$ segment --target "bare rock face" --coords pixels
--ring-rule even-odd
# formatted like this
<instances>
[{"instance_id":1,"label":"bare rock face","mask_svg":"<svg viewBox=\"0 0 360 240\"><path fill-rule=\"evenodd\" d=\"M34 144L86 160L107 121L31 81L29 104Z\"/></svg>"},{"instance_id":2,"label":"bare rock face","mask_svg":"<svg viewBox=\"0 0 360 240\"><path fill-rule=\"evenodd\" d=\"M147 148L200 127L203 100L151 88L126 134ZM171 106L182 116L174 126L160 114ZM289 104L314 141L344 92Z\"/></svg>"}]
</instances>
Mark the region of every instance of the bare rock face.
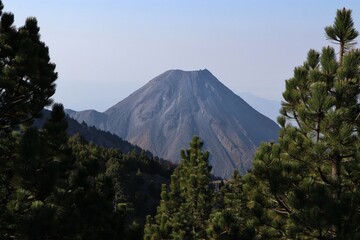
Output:
<instances>
[{"instance_id":1,"label":"bare rock face","mask_svg":"<svg viewBox=\"0 0 360 240\"><path fill-rule=\"evenodd\" d=\"M242 174L251 168L253 155L260 143L264 141L276 141L279 129L276 123L256 111L213 76L207 69L198 71L192 71L170 70L153 79L141 88L103 113L91 110L79 112L68 112L70 116L80 121L84 121L88 124L116 134L132 143L152 152L153 154L176 163L180 160L180 149L186 149L193 136L198 135L204 142L204 148L210 152L210 163L213 167L213 175L224 177L230 177L234 169L238 169Z\"/></svg>"}]
</instances>

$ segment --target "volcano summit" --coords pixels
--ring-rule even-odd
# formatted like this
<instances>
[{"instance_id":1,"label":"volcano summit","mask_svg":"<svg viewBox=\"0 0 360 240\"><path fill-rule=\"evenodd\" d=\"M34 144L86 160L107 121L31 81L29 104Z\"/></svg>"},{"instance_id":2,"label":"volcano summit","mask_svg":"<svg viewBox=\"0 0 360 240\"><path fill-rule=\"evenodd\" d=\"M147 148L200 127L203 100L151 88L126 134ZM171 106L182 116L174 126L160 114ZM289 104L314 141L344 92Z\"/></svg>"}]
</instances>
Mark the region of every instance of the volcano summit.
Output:
<instances>
[{"instance_id":1,"label":"volcano summit","mask_svg":"<svg viewBox=\"0 0 360 240\"><path fill-rule=\"evenodd\" d=\"M69 115L79 121L84 121L89 125L114 133L134 144L152 152L153 154L176 163L180 160L180 149L186 149L193 136L198 135L204 142L204 149L210 151L210 163L213 167L213 175L224 177L230 177L234 169L238 169L240 173L244 173L251 168L252 159L257 148L262 141L277 140L279 128L277 124L255 110L242 99L221 83L218 79L206 70L194 71L170 70L158 76L117 104L102 113L92 110L78 112L68 111Z\"/></svg>"}]
</instances>

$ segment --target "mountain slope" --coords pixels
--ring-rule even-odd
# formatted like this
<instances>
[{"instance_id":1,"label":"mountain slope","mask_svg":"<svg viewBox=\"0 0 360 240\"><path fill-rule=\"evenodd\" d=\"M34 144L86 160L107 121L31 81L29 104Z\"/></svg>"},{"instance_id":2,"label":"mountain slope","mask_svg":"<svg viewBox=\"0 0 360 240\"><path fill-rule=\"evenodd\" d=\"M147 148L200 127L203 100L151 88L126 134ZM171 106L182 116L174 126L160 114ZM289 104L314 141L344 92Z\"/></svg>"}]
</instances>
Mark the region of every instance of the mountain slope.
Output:
<instances>
[{"instance_id":1,"label":"mountain slope","mask_svg":"<svg viewBox=\"0 0 360 240\"><path fill-rule=\"evenodd\" d=\"M248 92L241 92L237 94L251 106L259 112L276 122L277 118L280 114L281 102L279 101L271 100L259 97L252 94Z\"/></svg>"},{"instance_id":2,"label":"mountain slope","mask_svg":"<svg viewBox=\"0 0 360 240\"><path fill-rule=\"evenodd\" d=\"M100 130L91 125L90 127L84 122L80 123L76 120L66 115L66 119L68 124L67 132L69 136L73 136L79 133L83 139L91 143L101 147L108 148L112 148L117 149L126 154L134 151L139 154L144 150L138 146L132 144L116 135L111 133L107 131ZM45 123L50 117L51 111L44 109L41 114L43 114L41 118L34 119L34 126L38 128L43 128ZM154 156L150 151L145 151L146 156L158 159L158 157ZM167 165L172 165L167 161L160 159L158 160L162 162ZM72 110L66 110L68 115L71 113L77 113Z\"/></svg>"},{"instance_id":3,"label":"mountain slope","mask_svg":"<svg viewBox=\"0 0 360 240\"><path fill-rule=\"evenodd\" d=\"M170 70L155 78L122 101L100 114L101 118L98 118L99 114L93 111L73 112L67 112L72 117L102 129L116 134L132 143L150 151L154 154L163 158L168 159L176 163L180 160L179 150L186 148L193 135L198 135L205 143L205 148L210 151L210 163L213 167L213 174L218 176L229 177L235 168L244 173L251 168L251 161L257 147L261 142L277 139L279 126L268 118L260 114L213 76L208 70L192 71Z\"/></svg>"}]
</instances>

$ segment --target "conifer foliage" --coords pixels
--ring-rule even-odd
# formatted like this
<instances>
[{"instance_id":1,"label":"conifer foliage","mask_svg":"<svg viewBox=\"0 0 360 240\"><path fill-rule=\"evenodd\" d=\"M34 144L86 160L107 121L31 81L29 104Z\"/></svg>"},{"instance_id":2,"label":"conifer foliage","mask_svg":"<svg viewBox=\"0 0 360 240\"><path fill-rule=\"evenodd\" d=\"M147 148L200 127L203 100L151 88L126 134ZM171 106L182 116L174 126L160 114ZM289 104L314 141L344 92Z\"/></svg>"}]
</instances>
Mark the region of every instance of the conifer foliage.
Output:
<instances>
[{"instance_id":1,"label":"conifer foliage","mask_svg":"<svg viewBox=\"0 0 360 240\"><path fill-rule=\"evenodd\" d=\"M145 232L145 239L206 239L206 224L212 209L212 201L213 191L210 187L210 172L211 168L208 163L209 153L201 150L203 144L199 138L195 136L190 144L190 148L185 151L181 150L181 155L182 159L171 178L170 189L169 192L164 184L162 188L160 207L158 207L157 214L154 218L148 217Z\"/></svg>"},{"instance_id":2,"label":"conifer foliage","mask_svg":"<svg viewBox=\"0 0 360 240\"><path fill-rule=\"evenodd\" d=\"M212 213L209 220L207 232L208 236L207 239L231 240L234 239L248 239L246 240L254 239L255 233L253 217L251 215L251 211L248 205L250 200L244 185L244 181L236 169L231 179L227 181L221 188L220 194L216 199Z\"/></svg>"},{"instance_id":3,"label":"conifer foliage","mask_svg":"<svg viewBox=\"0 0 360 240\"><path fill-rule=\"evenodd\" d=\"M360 51L356 49L351 49L358 34L354 28L350 10L343 9L337 11L334 25L325 28L328 38L339 43L339 58L335 49L329 46L323 48L321 52L310 50L306 60L302 66L295 68L293 77L286 81L286 89L283 94L284 100L278 121L282 128L278 143L268 143L261 146L255 158L253 173L247 176L248 182L257 185L254 195L255 203L253 210L259 220L258 235L263 239L359 239L360 207L360 191L359 187L360 165L360 139L359 132L360 122L357 116L359 112L360 76Z\"/></svg>"},{"instance_id":4,"label":"conifer foliage","mask_svg":"<svg viewBox=\"0 0 360 240\"><path fill-rule=\"evenodd\" d=\"M36 19L32 17L27 19L24 26L17 29L14 25L14 16L12 13L2 12L4 6L0 0L0 98L0 130L12 128L37 116L43 108L51 103L51 97L55 92L55 81L58 77L55 71L55 65L50 62L49 52L48 48L40 39L39 28Z\"/></svg>"},{"instance_id":5,"label":"conifer foliage","mask_svg":"<svg viewBox=\"0 0 360 240\"><path fill-rule=\"evenodd\" d=\"M1 183L1 190L0 194L2 211L0 217L0 239L114 239L121 228L116 224L121 223L121 212L114 210L113 201L114 191L111 178L105 175L101 165L111 152L103 151L101 156L99 149L83 144L75 138L69 140L65 131L67 126L62 105L55 104L50 118L46 123L44 129L23 126L23 132L14 131L10 136L3 135L11 142L0 144L0 151L6 155L0 155L0 161L8 167L0 170ZM81 149L81 153L77 152L76 149Z\"/></svg>"},{"instance_id":6,"label":"conifer foliage","mask_svg":"<svg viewBox=\"0 0 360 240\"><path fill-rule=\"evenodd\" d=\"M26 239L30 240L55 239L140 239L142 234L140 223L144 224L145 214L155 211L154 204L158 199L149 196L148 191L143 190L149 183L144 181L141 174L135 177L136 171L143 172L147 181L152 180L153 175L147 176L148 171L156 176L157 183L151 182L152 189L157 190L171 170L167 167L143 154L133 153L125 154L113 149L106 149L87 143L79 136L69 138L67 134L67 121L62 104L53 104L50 117L44 118L44 126L37 128L33 126L32 119L36 118L43 109L51 103L51 97L54 93L57 74L54 72L55 66L50 61L47 47L40 40L39 29L35 18L27 19L25 25L18 29L13 26L14 16L10 13L2 13L3 6L0 0L0 173L0 239ZM134 212L133 207L139 210Z\"/></svg>"}]
</instances>

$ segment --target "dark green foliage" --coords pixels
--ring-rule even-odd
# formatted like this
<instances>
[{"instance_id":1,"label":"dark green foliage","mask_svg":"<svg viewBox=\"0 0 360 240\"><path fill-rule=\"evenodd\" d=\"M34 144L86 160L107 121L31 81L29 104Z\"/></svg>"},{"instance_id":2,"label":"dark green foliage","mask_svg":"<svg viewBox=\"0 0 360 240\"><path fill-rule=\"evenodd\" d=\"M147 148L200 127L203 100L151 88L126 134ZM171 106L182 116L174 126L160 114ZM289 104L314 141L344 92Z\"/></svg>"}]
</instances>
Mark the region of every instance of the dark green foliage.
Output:
<instances>
[{"instance_id":1,"label":"dark green foliage","mask_svg":"<svg viewBox=\"0 0 360 240\"><path fill-rule=\"evenodd\" d=\"M182 160L171 177L170 189L169 193L164 184L162 188L160 205L158 208L157 213L153 220L148 217L144 239L202 239L206 238L206 226L212 207L212 199L213 191L210 187L210 172L211 168L208 164L209 153L201 151L203 144L198 137L194 137L190 144L190 148L185 151L181 151Z\"/></svg>"},{"instance_id":2,"label":"dark green foliage","mask_svg":"<svg viewBox=\"0 0 360 240\"><path fill-rule=\"evenodd\" d=\"M104 149L88 143L78 136L69 139L66 132L68 125L62 104L54 104L52 111L43 121L42 128L31 127L31 121L46 106L51 103L50 97L54 94L56 74L54 71L55 65L50 63L47 47L40 40L39 29L35 18L27 19L25 26L17 29L13 26L14 16L9 13L2 13L3 4L0 3L0 113L0 239L141 239L145 215L154 213L159 199L152 196L146 189L151 183L151 189L159 192L160 186L170 174L171 168L163 166L156 160L138 152L123 154L116 150Z\"/></svg>"},{"instance_id":3,"label":"dark green foliage","mask_svg":"<svg viewBox=\"0 0 360 240\"><path fill-rule=\"evenodd\" d=\"M243 181L240 175L236 172L231 180L218 184L219 181L211 182L209 173L211 169L207 161L209 152L201 153L202 143L198 137L194 137L191 143L191 148L181 152L182 158L179 165L175 170L170 182L169 189L164 184L162 187L160 204L154 218L148 217L144 232L144 239L251 239L255 239L255 233L254 218L249 206L250 202L247 195L247 191L243 188ZM219 189L213 186L219 184Z\"/></svg>"},{"instance_id":4,"label":"dark green foliage","mask_svg":"<svg viewBox=\"0 0 360 240\"><path fill-rule=\"evenodd\" d=\"M341 10L337 10L337 14L333 25L331 26L327 26L325 29L326 34L328 39L331 40L340 45L340 57L339 61L341 65L342 62L342 58L345 52L346 51L356 44L355 38L359 35L358 31L354 28L354 23L351 15L352 11L344 8Z\"/></svg>"},{"instance_id":5,"label":"dark green foliage","mask_svg":"<svg viewBox=\"0 0 360 240\"><path fill-rule=\"evenodd\" d=\"M23 134L16 132L4 138L0 145L2 163L4 167L1 172L1 205L5 211L0 212L0 238L10 239L14 237L24 239L107 239L141 239L145 216L154 213L159 201L159 195L155 197L150 191L160 192L160 185L166 181L167 172L163 177L161 167L158 172L150 167L155 160L148 158L145 153L139 154L135 152L123 154L116 150L101 148L86 142L78 135L68 139L66 132L66 122L62 105L55 104L50 118L45 124L43 129L29 128L24 130Z\"/></svg>"},{"instance_id":6,"label":"dark green foliage","mask_svg":"<svg viewBox=\"0 0 360 240\"><path fill-rule=\"evenodd\" d=\"M115 191L113 185L111 177L105 174L105 165L106 159L117 154L85 143L78 137L74 137L69 140L69 145L74 156L75 160L70 168L67 170L64 188L59 190L57 198L63 200L59 203L66 211L64 215L65 218L62 223L70 223L61 225L68 231L72 234L77 235L83 239L115 239L119 236L123 219L123 213L115 208L113 200L115 195Z\"/></svg>"},{"instance_id":7,"label":"dark green foliage","mask_svg":"<svg viewBox=\"0 0 360 240\"><path fill-rule=\"evenodd\" d=\"M89 127L86 123L82 122L81 124L75 120L67 116L67 121L69 126L67 131L70 136L74 135L79 134L87 141L99 146L107 148L115 148L119 150L124 153L128 153L134 150L134 148L137 153L141 153L142 149L139 147L128 142L116 135L109 132L104 131L97 129L93 126ZM149 151L145 151L146 155L150 158L154 157ZM35 121L36 126L42 126L41 121ZM173 168L172 164L168 161L169 168ZM166 163L164 160L164 166ZM157 160L153 162L158 162ZM46 111L45 112L46 115Z\"/></svg>"},{"instance_id":8,"label":"dark green foliage","mask_svg":"<svg viewBox=\"0 0 360 240\"><path fill-rule=\"evenodd\" d=\"M51 141L47 139L46 134L36 129L18 125L21 123L25 123L38 115L42 108L52 102L50 98L54 93L57 75L54 71L55 65L50 63L48 48L40 40L39 29L35 18L27 19L25 25L18 29L13 26L14 14L2 12L3 5L0 1L0 118L0 206L2 210L0 214L0 235L2 239L7 238L40 239L45 235L51 236L56 232L54 228L55 222L56 208L48 198L55 188L59 165L56 161L50 146ZM44 228L43 233L39 234L40 228ZM11 131L15 129L19 131Z\"/></svg>"},{"instance_id":9,"label":"dark green foliage","mask_svg":"<svg viewBox=\"0 0 360 240\"><path fill-rule=\"evenodd\" d=\"M23 26L17 29L13 25L15 16L11 13L4 13L0 11L0 93L0 131L15 127L19 124L27 121L38 115L43 108L51 103L51 97L55 92L55 85L54 81L57 79L57 75L54 64L50 63L49 52L48 48L40 39L39 29L36 18L28 18ZM3 9L2 3L0 3L1 9Z\"/></svg>"},{"instance_id":10,"label":"dark green foliage","mask_svg":"<svg viewBox=\"0 0 360 240\"><path fill-rule=\"evenodd\" d=\"M221 190L219 198L217 202L219 206L213 210L209 221L208 234L208 239L221 239L225 240L236 239L255 239L255 232L252 215L249 206L248 208L249 200L247 194L243 186L243 182L242 178L237 171L235 171L233 177L225 183Z\"/></svg>"},{"instance_id":11,"label":"dark green foliage","mask_svg":"<svg viewBox=\"0 0 360 240\"><path fill-rule=\"evenodd\" d=\"M2 195L4 210L1 220L2 238L9 239L14 237L20 239L74 239L76 235L78 239L112 239L118 235L115 230L119 214L113 209L113 198L114 192L111 178L105 176L99 165L86 163L90 154L86 152L84 147L81 157L69 148L66 135L66 125L62 105L54 105L52 115L43 131L33 128L26 129L23 134L17 135L13 138L12 144L15 155L8 159L12 173L9 177L7 191ZM73 147L78 146L73 142L68 142Z\"/></svg>"},{"instance_id":12,"label":"dark green foliage","mask_svg":"<svg viewBox=\"0 0 360 240\"><path fill-rule=\"evenodd\" d=\"M360 142L359 133L360 122L357 117L360 110L358 101L360 80L360 50L349 50L358 34L353 25L350 10L338 10L334 25L325 29L329 38L340 43L339 61L337 60L335 50L330 47L324 47L320 53L310 49L307 59L303 65L294 69L294 77L286 81L286 89L283 94L284 99L278 123L283 127L277 144L271 143L264 144L259 148L254 161L254 170L247 177L247 186L257 186L251 194L255 200L252 209L257 219L257 237L263 239L359 239L360 209L360 195L358 177L360 172L359 157Z\"/></svg>"}]
</instances>

